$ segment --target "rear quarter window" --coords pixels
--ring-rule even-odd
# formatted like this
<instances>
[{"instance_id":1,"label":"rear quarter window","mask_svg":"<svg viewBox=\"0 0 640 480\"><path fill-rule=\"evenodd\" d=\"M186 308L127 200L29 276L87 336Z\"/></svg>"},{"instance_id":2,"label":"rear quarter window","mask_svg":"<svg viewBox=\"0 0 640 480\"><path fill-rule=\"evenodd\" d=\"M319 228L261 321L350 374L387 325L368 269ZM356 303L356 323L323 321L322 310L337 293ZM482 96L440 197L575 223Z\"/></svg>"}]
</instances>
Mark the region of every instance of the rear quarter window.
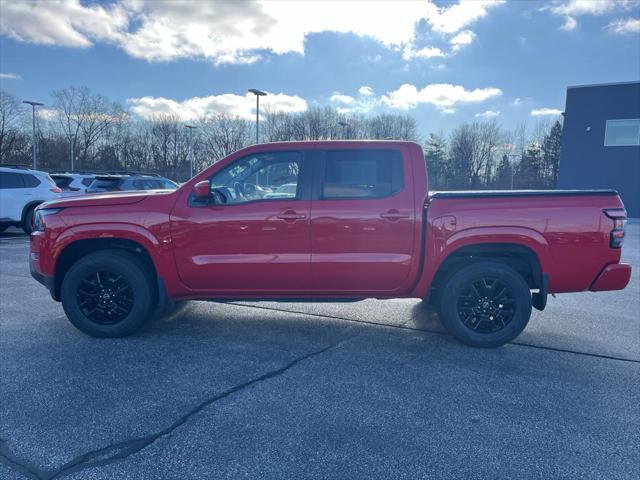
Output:
<instances>
[{"instance_id":1,"label":"rear quarter window","mask_svg":"<svg viewBox=\"0 0 640 480\"><path fill-rule=\"evenodd\" d=\"M32 188L36 187L41 184L41 183L40 179L39 179L33 175L29 174L24 174L23 176L23 180L26 188ZM55 184L51 179L51 184L55 186Z\"/></svg>"},{"instance_id":2,"label":"rear quarter window","mask_svg":"<svg viewBox=\"0 0 640 480\"><path fill-rule=\"evenodd\" d=\"M327 151L322 189L322 196L326 199L349 198L379 198L393 195L401 190L403 186L403 169L402 156L398 150L357 150Z\"/></svg>"}]
</instances>

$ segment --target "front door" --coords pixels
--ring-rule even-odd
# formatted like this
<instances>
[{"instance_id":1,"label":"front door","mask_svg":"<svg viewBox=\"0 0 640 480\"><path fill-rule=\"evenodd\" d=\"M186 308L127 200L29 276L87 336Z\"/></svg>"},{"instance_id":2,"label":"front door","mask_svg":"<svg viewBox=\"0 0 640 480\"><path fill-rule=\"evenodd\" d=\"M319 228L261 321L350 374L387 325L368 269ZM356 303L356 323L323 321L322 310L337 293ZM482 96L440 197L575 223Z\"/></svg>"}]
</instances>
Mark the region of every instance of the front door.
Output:
<instances>
[{"instance_id":1,"label":"front door","mask_svg":"<svg viewBox=\"0 0 640 480\"><path fill-rule=\"evenodd\" d=\"M310 265L310 200L303 185L304 165L302 153L295 151L257 153L238 159L212 176L210 180L213 201L206 205L200 205L191 201L175 207L172 213L172 236L177 267L182 281L191 289L234 295L257 293L280 295L308 290L311 282Z\"/></svg>"},{"instance_id":2,"label":"front door","mask_svg":"<svg viewBox=\"0 0 640 480\"><path fill-rule=\"evenodd\" d=\"M350 150L327 150L323 164L316 175L320 181L312 203L311 224L313 289L328 293L362 295L390 295L394 292L405 291L413 280L414 255L419 252L415 237L416 215L414 204L411 164L402 150L366 149L359 148Z\"/></svg>"}]
</instances>

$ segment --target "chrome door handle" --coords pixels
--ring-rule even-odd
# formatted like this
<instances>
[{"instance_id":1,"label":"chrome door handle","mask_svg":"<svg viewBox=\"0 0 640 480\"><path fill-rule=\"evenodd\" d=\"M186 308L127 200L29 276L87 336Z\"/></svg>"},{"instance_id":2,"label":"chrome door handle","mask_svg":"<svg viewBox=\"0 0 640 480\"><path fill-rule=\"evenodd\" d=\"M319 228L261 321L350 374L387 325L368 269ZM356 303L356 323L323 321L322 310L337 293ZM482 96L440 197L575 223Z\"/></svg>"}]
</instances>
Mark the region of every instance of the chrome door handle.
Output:
<instances>
[{"instance_id":1,"label":"chrome door handle","mask_svg":"<svg viewBox=\"0 0 640 480\"><path fill-rule=\"evenodd\" d=\"M277 216L277 218L285 221L292 222L297 220L301 220L306 218L306 215L302 214L298 214L293 211L287 211Z\"/></svg>"},{"instance_id":2,"label":"chrome door handle","mask_svg":"<svg viewBox=\"0 0 640 480\"><path fill-rule=\"evenodd\" d=\"M409 214L403 214L397 211L390 211L380 215L380 217L389 220L393 221L405 218L409 218Z\"/></svg>"}]
</instances>

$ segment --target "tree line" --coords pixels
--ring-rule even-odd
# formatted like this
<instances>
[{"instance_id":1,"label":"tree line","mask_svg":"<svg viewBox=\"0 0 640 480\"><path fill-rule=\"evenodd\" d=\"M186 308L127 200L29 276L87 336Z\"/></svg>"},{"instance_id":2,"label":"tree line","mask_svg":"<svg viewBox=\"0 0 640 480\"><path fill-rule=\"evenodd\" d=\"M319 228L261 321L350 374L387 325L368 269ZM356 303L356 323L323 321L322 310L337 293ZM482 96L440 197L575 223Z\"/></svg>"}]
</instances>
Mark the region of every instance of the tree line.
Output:
<instances>
[{"instance_id":1,"label":"tree line","mask_svg":"<svg viewBox=\"0 0 640 480\"><path fill-rule=\"evenodd\" d=\"M153 172L182 182L188 178L190 154L196 172L242 147L255 143L255 123L224 113L204 116L191 124L197 129L188 129L178 116L165 114L146 119L129 114L121 105L84 87L70 87L52 92L53 106L41 110L37 117L36 136L38 168L49 171L68 171L73 161L73 169L98 172L126 170ZM554 188L557 184L562 126L559 121L539 123L531 132L524 123L511 130L502 129L496 120L464 123L448 134L432 133L423 138L414 118L408 115L388 114L369 115L344 113L329 106L317 107L298 113L265 110L261 116L260 142L338 139L390 139L415 141L423 145L430 178L430 189L475 189ZM31 114L19 100L4 90L0 90L0 163L30 165L32 141Z\"/></svg>"}]
</instances>

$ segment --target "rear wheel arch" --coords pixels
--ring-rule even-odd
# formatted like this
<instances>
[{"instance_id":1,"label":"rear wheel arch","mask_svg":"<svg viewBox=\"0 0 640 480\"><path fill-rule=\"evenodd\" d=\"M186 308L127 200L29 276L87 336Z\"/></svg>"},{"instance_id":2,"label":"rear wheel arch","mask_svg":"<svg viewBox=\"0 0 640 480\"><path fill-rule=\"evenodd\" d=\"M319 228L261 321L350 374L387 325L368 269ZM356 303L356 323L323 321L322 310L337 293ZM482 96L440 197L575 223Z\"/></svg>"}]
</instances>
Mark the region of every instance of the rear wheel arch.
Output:
<instances>
[{"instance_id":1,"label":"rear wheel arch","mask_svg":"<svg viewBox=\"0 0 640 480\"><path fill-rule=\"evenodd\" d=\"M23 207L21 215L21 223L24 222L26 216L29 210L32 210L36 208L36 207L45 202L42 200L35 200L37 201L32 201L28 203Z\"/></svg>"},{"instance_id":2,"label":"rear wheel arch","mask_svg":"<svg viewBox=\"0 0 640 480\"><path fill-rule=\"evenodd\" d=\"M38 205L39 205L45 202L41 200L33 201L28 203L24 206L21 214L20 223L23 229L27 234L31 233L31 226L28 224L32 222L29 221L29 217L33 212Z\"/></svg>"},{"instance_id":3,"label":"rear wheel arch","mask_svg":"<svg viewBox=\"0 0 640 480\"><path fill-rule=\"evenodd\" d=\"M429 292L429 299L435 301L438 295L438 290L450 276L471 263L490 260L508 265L520 274L527 283L530 289L541 289L544 283L543 268L538 254L531 247L515 243L499 243L480 243L463 246L450 253L440 265L434 276Z\"/></svg>"}]
</instances>

